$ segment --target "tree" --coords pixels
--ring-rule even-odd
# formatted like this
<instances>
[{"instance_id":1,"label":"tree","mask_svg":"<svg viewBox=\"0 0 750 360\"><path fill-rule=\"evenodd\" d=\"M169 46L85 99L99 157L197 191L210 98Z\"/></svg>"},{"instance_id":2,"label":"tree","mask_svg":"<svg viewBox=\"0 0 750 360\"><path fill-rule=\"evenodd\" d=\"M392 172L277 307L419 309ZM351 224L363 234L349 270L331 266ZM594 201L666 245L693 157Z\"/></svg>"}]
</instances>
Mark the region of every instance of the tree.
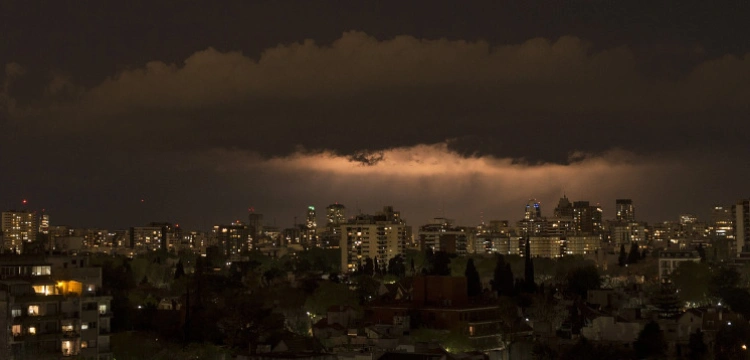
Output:
<instances>
[{"instance_id":1,"label":"tree","mask_svg":"<svg viewBox=\"0 0 750 360\"><path fill-rule=\"evenodd\" d=\"M663 319L674 319L680 314L682 302L678 296L674 285L667 283L663 283L652 297L652 302L655 307L659 309L659 317Z\"/></svg>"},{"instance_id":2,"label":"tree","mask_svg":"<svg viewBox=\"0 0 750 360\"><path fill-rule=\"evenodd\" d=\"M365 260L365 264L363 269L363 273L366 275L372 276L374 273L375 268L373 260L369 257L368 256Z\"/></svg>"},{"instance_id":3,"label":"tree","mask_svg":"<svg viewBox=\"0 0 750 360\"><path fill-rule=\"evenodd\" d=\"M536 285L534 277L534 264L531 258L530 245L530 240L527 235L525 246L524 272L525 287L527 292L536 292Z\"/></svg>"},{"instance_id":4,"label":"tree","mask_svg":"<svg viewBox=\"0 0 750 360\"><path fill-rule=\"evenodd\" d=\"M504 293L501 294L502 290L503 279L505 275L504 274L506 268L504 258L502 254L496 254L496 265L493 274L493 278L490 282L491 290L495 292L499 295L509 295Z\"/></svg>"},{"instance_id":5,"label":"tree","mask_svg":"<svg viewBox=\"0 0 750 360\"><path fill-rule=\"evenodd\" d=\"M630 250L628 254L627 261L628 264L636 264L640 259L640 251L637 242L631 242L631 246Z\"/></svg>"},{"instance_id":6,"label":"tree","mask_svg":"<svg viewBox=\"0 0 750 360\"><path fill-rule=\"evenodd\" d=\"M634 345L634 349L638 358L641 359L652 357L664 357L667 344L659 325L656 322L652 321L645 325L642 331L640 332Z\"/></svg>"},{"instance_id":7,"label":"tree","mask_svg":"<svg viewBox=\"0 0 750 360\"><path fill-rule=\"evenodd\" d=\"M501 279L501 283L500 288L502 295L511 296L515 294L515 283L514 285L515 280L513 272L510 263L505 263L505 270Z\"/></svg>"},{"instance_id":8,"label":"tree","mask_svg":"<svg viewBox=\"0 0 750 360\"><path fill-rule=\"evenodd\" d=\"M747 289L735 288L730 288L722 291L722 298L732 311L742 314L746 319L750 317L750 294Z\"/></svg>"},{"instance_id":9,"label":"tree","mask_svg":"<svg viewBox=\"0 0 750 360\"><path fill-rule=\"evenodd\" d=\"M621 244L620 250L618 258L618 263L620 267L624 267L627 263L627 255L626 253L624 244Z\"/></svg>"},{"instance_id":10,"label":"tree","mask_svg":"<svg viewBox=\"0 0 750 360\"><path fill-rule=\"evenodd\" d=\"M359 299L357 295L354 291L350 290L348 284L339 284L325 281L306 299L304 307L307 311L314 315L326 315L328 308L335 305L350 306L356 309L359 309Z\"/></svg>"},{"instance_id":11,"label":"tree","mask_svg":"<svg viewBox=\"0 0 750 360\"><path fill-rule=\"evenodd\" d=\"M432 259L430 275L447 276L451 276L450 264L451 260L450 256L447 252L443 251L436 251Z\"/></svg>"},{"instance_id":12,"label":"tree","mask_svg":"<svg viewBox=\"0 0 750 360\"><path fill-rule=\"evenodd\" d=\"M698 253L701 259L701 262L704 263L706 262L706 253L705 249L702 244L699 244L696 248L696 250Z\"/></svg>"},{"instance_id":13,"label":"tree","mask_svg":"<svg viewBox=\"0 0 750 360\"><path fill-rule=\"evenodd\" d=\"M388 273L389 273L398 277L402 277L406 274L406 269L404 259L401 254L397 254L397 255L390 259L388 263Z\"/></svg>"},{"instance_id":14,"label":"tree","mask_svg":"<svg viewBox=\"0 0 750 360\"><path fill-rule=\"evenodd\" d=\"M584 267L574 269L570 271L567 280L567 288L569 293L576 294L585 300L589 290L600 289L602 281L598 269L593 265L589 265Z\"/></svg>"},{"instance_id":15,"label":"tree","mask_svg":"<svg viewBox=\"0 0 750 360\"><path fill-rule=\"evenodd\" d=\"M498 307L500 320L502 321L501 328L501 340L507 348L509 353L511 353L511 348L516 340L516 333L519 327L519 322L518 307L514 299L508 296L501 296L498 300Z\"/></svg>"},{"instance_id":16,"label":"tree","mask_svg":"<svg viewBox=\"0 0 750 360\"><path fill-rule=\"evenodd\" d=\"M713 296L722 297L722 292L726 291L726 290L738 287L740 276L739 272L733 267L724 266L717 269L712 277L710 284L709 291Z\"/></svg>"},{"instance_id":17,"label":"tree","mask_svg":"<svg viewBox=\"0 0 750 360\"><path fill-rule=\"evenodd\" d=\"M682 301L700 304L708 303L709 299L709 288L711 280L711 271L707 264L688 261L690 262L681 262L679 266L671 273L670 278L672 283L679 291L678 295Z\"/></svg>"},{"instance_id":18,"label":"tree","mask_svg":"<svg viewBox=\"0 0 750 360\"><path fill-rule=\"evenodd\" d=\"M480 295L482 291L482 287L479 274L474 264L474 260L471 258L469 258L467 263L465 272L465 276L467 280L467 293L469 297L474 297Z\"/></svg>"},{"instance_id":19,"label":"tree","mask_svg":"<svg viewBox=\"0 0 750 360\"><path fill-rule=\"evenodd\" d=\"M184 267L181 260L177 263L176 267L174 277L175 280L179 279L185 275Z\"/></svg>"},{"instance_id":20,"label":"tree","mask_svg":"<svg viewBox=\"0 0 750 360\"><path fill-rule=\"evenodd\" d=\"M702 360L706 358L708 352L708 348L704 341L703 332L699 329L695 332L691 334L690 333L688 346L689 350L689 359L694 360Z\"/></svg>"}]
</instances>

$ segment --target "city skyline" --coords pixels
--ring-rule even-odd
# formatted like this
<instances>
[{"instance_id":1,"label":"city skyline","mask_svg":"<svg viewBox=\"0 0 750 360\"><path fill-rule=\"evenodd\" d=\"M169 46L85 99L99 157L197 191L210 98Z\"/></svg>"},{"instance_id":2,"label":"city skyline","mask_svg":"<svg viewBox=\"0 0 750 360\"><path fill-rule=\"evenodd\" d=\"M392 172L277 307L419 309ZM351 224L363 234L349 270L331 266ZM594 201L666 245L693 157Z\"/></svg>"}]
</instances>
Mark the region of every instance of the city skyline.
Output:
<instances>
[{"instance_id":1,"label":"city skyline","mask_svg":"<svg viewBox=\"0 0 750 360\"><path fill-rule=\"evenodd\" d=\"M681 223L685 215L707 224L713 221L712 211L715 206L730 208L747 199L738 199L727 204L716 204L701 212L693 212L685 211L675 214L670 218L650 220L635 216L620 220L616 209L620 201L627 201L631 211L644 212L639 206L630 199L619 198L613 200L614 205L610 206L601 203L571 198L564 194L554 201L543 202L536 198L528 199L526 203L519 206L515 210L509 207L505 210L488 213L482 211L475 216L461 216L461 210L452 213L439 207L436 212L425 217L413 218L399 206L389 203L365 208L348 206L344 203L333 202L326 205L308 204L297 210L298 214L287 221L280 221L276 214L266 213L254 207L249 207L244 214L238 212L233 216L211 222L204 220L199 224L188 223L165 215L157 215L132 223L123 223L119 225L108 225L84 223L64 223L54 221L57 216L44 209L35 208L26 198L19 202L20 206L10 206L1 211L6 212L35 213L39 222L43 214L46 226L67 226L73 228L94 228L114 230L131 228L164 221L190 230L209 231L216 225L228 225L239 222L245 224L260 220L259 225L266 227L274 227L280 230L294 227L309 228L310 221L317 221L321 229L325 228L329 214L326 213L328 207L337 206L339 217L343 211L345 222L354 219L359 215L371 215L379 213L384 207L392 207L399 211L408 226L419 226L432 223L434 219L450 219L454 225L471 227L489 223L493 221L507 221L513 224L524 219L524 207L527 212L531 202L538 204L541 218L558 218L557 211L558 202L565 197L571 206L573 202L587 203L602 210L602 221L632 221L651 225L666 222ZM506 217L491 216L494 214L512 214ZM148 211L144 211L140 215L147 216Z\"/></svg>"},{"instance_id":2,"label":"city skyline","mask_svg":"<svg viewBox=\"0 0 750 360\"><path fill-rule=\"evenodd\" d=\"M219 4L171 4L164 2L113 4L3 2L0 6L0 84L0 205L9 210L26 198L30 207L48 209L52 223L113 228L156 221L171 221L202 229L246 215L244 209L253 207L266 216L264 222L287 226L311 204L321 208L336 201L367 213L388 205L396 206L413 225L441 215L468 225L491 219L515 220L529 198L539 199L548 215L560 196L602 204L606 218L614 218L616 198L633 198L637 219L651 222L676 219L680 213L694 213L707 221L711 207L747 198L750 91L750 44L737 36L750 31L746 18L750 3L716 6L699 1L611 4L541 2L522 6L509 1L478 1L464 7L443 0L411 3L355 2L226 1Z\"/></svg>"}]
</instances>

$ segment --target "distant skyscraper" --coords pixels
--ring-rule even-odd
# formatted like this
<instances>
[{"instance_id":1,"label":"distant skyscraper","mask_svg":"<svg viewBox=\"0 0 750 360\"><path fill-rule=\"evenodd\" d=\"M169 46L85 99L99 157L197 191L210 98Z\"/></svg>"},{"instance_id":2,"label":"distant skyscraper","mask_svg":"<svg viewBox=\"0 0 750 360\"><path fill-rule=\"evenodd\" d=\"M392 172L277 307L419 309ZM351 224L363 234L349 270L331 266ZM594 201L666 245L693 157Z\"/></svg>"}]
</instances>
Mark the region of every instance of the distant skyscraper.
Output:
<instances>
[{"instance_id":1,"label":"distant skyscraper","mask_svg":"<svg viewBox=\"0 0 750 360\"><path fill-rule=\"evenodd\" d=\"M313 229L317 228L316 211L314 206L308 206L306 218L306 228L309 229Z\"/></svg>"},{"instance_id":2,"label":"distant skyscraper","mask_svg":"<svg viewBox=\"0 0 750 360\"><path fill-rule=\"evenodd\" d=\"M734 215L734 231L736 242L736 254L739 255L742 251L747 251L746 247L750 245L750 199L742 199L733 206L732 211Z\"/></svg>"},{"instance_id":3,"label":"distant skyscraper","mask_svg":"<svg viewBox=\"0 0 750 360\"><path fill-rule=\"evenodd\" d=\"M554 211L554 216L557 218L573 218L573 208L571 203L568 198L564 195L559 201L557 206Z\"/></svg>"},{"instance_id":4,"label":"distant skyscraper","mask_svg":"<svg viewBox=\"0 0 750 360\"><path fill-rule=\"evenodd\" d=\"M525 209L525 213L524 220L536 220L542 218L541 211L541 207L540 202L536 201L536 199L532 199L527 202Z\"/></svg>"},{"instance_id":5,"label":"distant skyscraper","mask_svg":"<svg viewBox=\"0 0 750 360\"><path fill-rule=\"evenodd\" d=\"M338 248L340 241L339 241L341 234L341 225L346 224L345 206L336 202L326 207L326 223L325 228L320 237L320 246L326 248Z\"/></svg>"},{"instance_id":6,"label":"distant skyscraper","mask_svg":"<svg viewBox=\"0 0 750 360\"><path fill-rule=\"evenodd\" d=\"M320 245L318 242L317 230L317 226L316 211L314 206L308 206L307 211L306 217L306 221L304 227L303 241L305 246L308 248L316 247Z\"/></svg>"},{"instance_id":7,"label":"distant skyscraper","mask_svg":"<svg viewBox=\"0 0 750 360\"><path fill-rule=\"evenodd\" d=\"M2 230L2 236L3 242L2 246L3 250L10 250L22 252L24 244L31 242L36 240L36 236L38 231L37 218L35 213L26 211L7 211L2 213L2 219L0 225L0 230Z\"/></svg>"},{"instance_id":8,"label":"distant skyscraper","mask_svg":"<svg viewBox=\"0 0 750 360\"><path fill-rule=\"evenodd\" d=\"M634 206L631 199L616 199L616 220L624 222L631 222L635 220Z\"/></svg>"},{"instance_id":9,"label":"distant skyscraper","mask_svg":"<svg viewBox=\"0 0 750 360\"><path fill-rule=\"evenodd\" d=\"M602 211L601 207L597 205L595 206L590 205L588 201L577 201L573 203L573 216L574 230L577 235L596 234L601 234L602 218Z\"/></svg>"},{"instance_id":10,"label":"distant skyscraper","mask_svg":"<svg viewBox=\"0 0 750 360\"><path fill-rule=\"evenodd\" d=\"M263 227L263 214L255 213L254 210L249 213L248 218L248 229L252 240L251 240L253 244L259 244L260 237L262 236L264 230Z\"/></svg>"}]
</instances>

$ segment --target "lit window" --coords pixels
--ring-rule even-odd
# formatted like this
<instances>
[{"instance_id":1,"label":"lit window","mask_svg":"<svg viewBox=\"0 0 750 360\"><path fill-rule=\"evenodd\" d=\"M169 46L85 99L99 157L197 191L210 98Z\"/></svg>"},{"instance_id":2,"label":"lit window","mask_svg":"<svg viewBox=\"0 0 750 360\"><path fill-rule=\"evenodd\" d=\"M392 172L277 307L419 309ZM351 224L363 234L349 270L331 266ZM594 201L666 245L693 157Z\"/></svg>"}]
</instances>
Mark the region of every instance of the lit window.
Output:
<instances>
[{"instance_id":1,"label":"lit window","mask_svg":"<svg viewBox=\"0 0 750 360\"><path fill-rule=\"evenodd\" d=\"M28 334L35 335L36 333L36 327L32 326L28 328Z\"/></svg>"},{"instance_id":2,"label":"lit window","mask_svg":"<svg viewBox=\"0 0 750 360\"><path fill-rule=\"evenodd\" d=\"M63 341L62 344L62 349L63 355L72 355L73 351L73 346L71 341Z\"/></svg>"},{"instance_id":3,"label":"lit window","mask_svg":"<svg viewBox=\"0 0 750 360\"><path fill-rule=\"evenodd\" d=\"M13 336L17 336L21 335L21 325L16 324L18 325L12 325L12 334Z\"/></svg>"},{"instance_id":4,"label":"lit window","mask_svg":"<svg viewBox=\"0 0 750 360\"><path fill-rule=\"evenodd\" d=\"M88 328L88 324L81 324L81 330L87 330Z\"/></svg>"},{"instance_id":5,"label":"lit window","mask_svg":"<svg viewBox=\"0 0 750 360\"><path fill-rule=\"evenodd\" d=\"M30 316L34 316L39 315L39 306L37 305L30 305L28 308L28 315Z\"/></svg>"},{"instance_id":6,"label":"lit window","mask_svg":"<svg viewBox=\"0 0 750 360\"><path fill-rule=\"evenodd\" d=\"M87 341L82 341L80 347L83 348L87 348L88 346L88 345Z\"/></svg>"},{"instance_id":7,"label":"lit window","mask_svg":"<svg viewBox=\"0 0 750 360\"><path fill-rule=\"evenodd\" d=\"M107 313L107 305L105 304L100 304L99 307L99 312L102 316L103 315Z\"/></svg>"},{"instance_id":8,"label":"lit window","mask_svg":"<svg viewBox=\"0 0 750 360\"><path fill-rule=\"evenodd\" d=\"M12 308L12 317L18 317L22 316L22 309L18 308L14 308L13 310Z\"/></svg>"}]
</instances>

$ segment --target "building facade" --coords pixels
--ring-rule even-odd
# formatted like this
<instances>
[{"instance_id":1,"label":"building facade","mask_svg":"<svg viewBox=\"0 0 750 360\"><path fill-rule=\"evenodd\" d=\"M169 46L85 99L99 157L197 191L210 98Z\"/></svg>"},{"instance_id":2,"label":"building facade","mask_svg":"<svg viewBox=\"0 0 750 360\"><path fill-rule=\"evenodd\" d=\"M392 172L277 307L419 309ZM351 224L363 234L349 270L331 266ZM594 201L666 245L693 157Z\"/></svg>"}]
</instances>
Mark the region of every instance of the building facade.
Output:
<instances>
[{"instance_id":1,"label":"building facade","mask_svg":"<svg viewBox=\"0 0 750 360\"><path fill-rule=\"evenodd\" d=\"M341 226L340 246L342 273L349 273L357 271L365 264L368 258L382 267L391 259L398 255L404 256L409 231L405 223L400 217L400 213L393 211L392 207L386 206L384 210L376 215L359 215L352 219L348 223Z\"/></svg>"},{"instance_id":2,"label":"building facade","mask_svg":"<svg viewBox=\"0 0 750 360\"><path fill-rule=\"evenodd\" d=\"M0 327L0 358L10 360L59 358L73 356L88 359L108 360L112 358L110 343L111 297L101 295L102 269L87 266L85 257L48 257L0 256L0 323L8 325Z\"/></svg>"},{"instance_id":3,"label":"building facade","mask_svg":"<svg viewBox=\"0 0 750 360\"><path fill-rule=\"evenodd\" d=\"M0 223L0 229L2 232L2 251L14 251L19 253L23 252L24 245L36 240L38 229L36 214L28 211L3 211Z\"/></svg>"}]
</instances>

